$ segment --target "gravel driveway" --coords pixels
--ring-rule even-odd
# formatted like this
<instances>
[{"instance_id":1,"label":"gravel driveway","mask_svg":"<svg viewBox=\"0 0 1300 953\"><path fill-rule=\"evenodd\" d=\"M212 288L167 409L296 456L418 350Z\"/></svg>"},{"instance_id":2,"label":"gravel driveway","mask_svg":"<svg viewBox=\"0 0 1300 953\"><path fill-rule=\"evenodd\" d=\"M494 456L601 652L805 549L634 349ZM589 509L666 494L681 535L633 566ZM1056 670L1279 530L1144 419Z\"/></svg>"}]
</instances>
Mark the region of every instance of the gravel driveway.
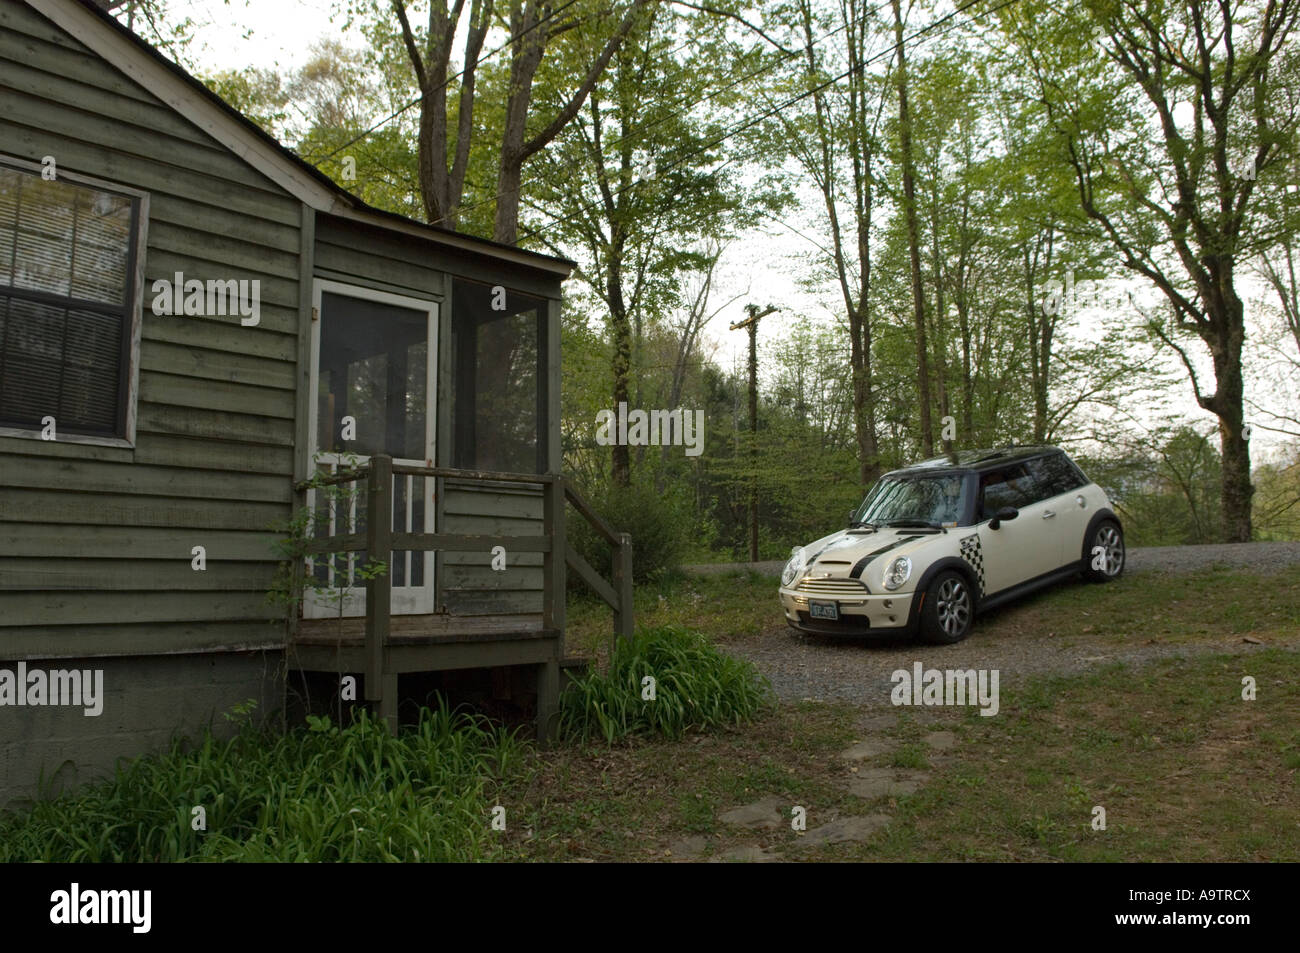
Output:
<instances>
[{"instance_id":1,"label":"gravel driveway","mask_svg":"<svg viewBox=\"0 0 1300 953\"><path fill-rule=\"evenodd\" d=\"M1117 646L1111 643L1089 644L1076 636L1066 641L1048 634L1028 636L999 629L995 614L983 621L966 641L952 646L934 646L900 640L863 642L833 640L803 635L780 623L764 631L758 638L721 648L751 661L769 678L782 701L835 700L870 706L888 705L894 671L920 661L929 669L999 669L1001 685L1013 684L1032 674L1071 673L1119 661L1134 663L1162 657L1209 652L1251 653L1265 648L1232 635L1202 643L1172 645L1152 644ZM1188 572L1217 565L1271 571L1300 561L1300 542L1146 548L1129 550L1126 572ZM750 568L773 575L779 574L783 562L688 567L688 571L707 573ZM1287 645L1300 648L1299 633Z\"/></svg>"}]
</instances>

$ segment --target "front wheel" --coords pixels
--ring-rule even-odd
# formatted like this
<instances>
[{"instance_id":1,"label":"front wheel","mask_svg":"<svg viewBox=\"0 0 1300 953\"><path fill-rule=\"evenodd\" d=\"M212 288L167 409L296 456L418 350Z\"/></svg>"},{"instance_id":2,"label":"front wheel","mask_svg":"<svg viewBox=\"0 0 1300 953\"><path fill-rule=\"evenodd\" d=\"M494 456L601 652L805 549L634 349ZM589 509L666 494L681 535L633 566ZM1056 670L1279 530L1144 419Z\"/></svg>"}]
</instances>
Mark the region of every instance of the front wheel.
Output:
<instances>
[{"instance_id":1,"label":"front wheel","mask_svg":"<svg viewBox=\"0 0 1300 953\"><path fill-rule=\"evenodd\" d=\"M1125 548L1122 529L1115 521L1107 519L1099 523L1095 529L1087 549L1085 577L1094 582L1108 582L1117 579L1122 573L1125 563Z\"/></svg>"},{"instance_id":2,"label":"front wheel","mask_svg":"<svg viewBox=\"0 0 1300 953\"><path fill-rule=\"evenodd\" d=\"M952 644L962 641L969 633L974 619L974 599L970 583L962 574L952 570L946 570L935 577L925 591L920 617L919 633L922 640L932 644Z\"/></svg>"}]
</instances>

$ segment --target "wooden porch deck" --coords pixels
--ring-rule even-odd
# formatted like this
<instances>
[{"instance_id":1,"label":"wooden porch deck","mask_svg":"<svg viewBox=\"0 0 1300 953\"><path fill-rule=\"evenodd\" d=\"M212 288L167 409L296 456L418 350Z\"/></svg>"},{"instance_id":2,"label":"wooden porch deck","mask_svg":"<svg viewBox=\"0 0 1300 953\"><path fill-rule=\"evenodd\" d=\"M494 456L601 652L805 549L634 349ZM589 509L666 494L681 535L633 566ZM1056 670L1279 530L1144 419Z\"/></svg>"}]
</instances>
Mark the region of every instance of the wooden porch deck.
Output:
<instances>
[{"instance_id":1,"label":"wooden porch deck","mask_svg":"<svg viewBox=\"0 0 1300 953\"><path fill-rule=\"evenodd\" d=\"M399 673L513 664L540 664L552 658L559 659L561 630L544 627L541 614L511 616L430 614L426 615L391 615L386 646L388 657L385 670ZM362 671L365 667L367 646L365 617L338 619L301 619L290 644L300 666L313 671Z\"/></svg>"},{"instance_id":2,"label":"wooden porch deck","mask_svg":"<svg viewBox=\"0 0 1300 953\"><path fill-rule=\"evenodd\" d=\"M366 466L319 481L318 485L365 481L368 513L393 514L393 478L400 475L538 484L543 488L543 533L531 536L493 536L441 533L394 532L391 519L367 519L364 533L336 533L312 541L308 553L474 550L484 552L498 545L515 552L543 553L541 614L392 614L390 581L384 576L366 577L366 616L325 619L298 619L288 643L290 665L304 672L343 672L363 675L364 696L396 732L399 674L513 666L535 666L537 682L537 730L543 742L550 737L559 700L560 672L566 662L564 645L566 570L573 569L614 609L614 635L627 638L632 632L632 573L630 536L613 531L558 474L514 474L394 465L390 455L378 454ZM565 504L572 505L612 547L615 579L612 586L569 546L565 529Z\"/></svg>"}]
</instances>

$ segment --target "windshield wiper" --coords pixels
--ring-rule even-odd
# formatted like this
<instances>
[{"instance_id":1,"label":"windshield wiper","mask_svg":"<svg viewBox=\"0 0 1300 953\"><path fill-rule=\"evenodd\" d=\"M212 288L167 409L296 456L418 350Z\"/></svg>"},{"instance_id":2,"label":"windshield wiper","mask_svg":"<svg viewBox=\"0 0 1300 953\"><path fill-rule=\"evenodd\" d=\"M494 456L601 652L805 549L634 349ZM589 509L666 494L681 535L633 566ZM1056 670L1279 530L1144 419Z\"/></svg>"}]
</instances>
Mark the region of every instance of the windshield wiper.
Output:
<instances>
[{"instance_id":1,"label":"windshield wiper","mask_svg":"<svg viewBox=\"0 0 1300 953\"><path fill-rule=\"evenodd\" d=\"M853 521L848 526L849 529L856 529L861 528L874 529L878 528L876 524L871 522Z\"/></svg>"},{"instance_id":2,"label":"windshield wiper","mask_svg":"<svg viewBox=\"0 0 1300 953\"><path fill-rule=\"evenodd\" d=\"M910 518L885 521L885 527L907 527L930 528L937 529L941 528L940 524L936 522L926 520Z\"/></svg>"}]
</instances>

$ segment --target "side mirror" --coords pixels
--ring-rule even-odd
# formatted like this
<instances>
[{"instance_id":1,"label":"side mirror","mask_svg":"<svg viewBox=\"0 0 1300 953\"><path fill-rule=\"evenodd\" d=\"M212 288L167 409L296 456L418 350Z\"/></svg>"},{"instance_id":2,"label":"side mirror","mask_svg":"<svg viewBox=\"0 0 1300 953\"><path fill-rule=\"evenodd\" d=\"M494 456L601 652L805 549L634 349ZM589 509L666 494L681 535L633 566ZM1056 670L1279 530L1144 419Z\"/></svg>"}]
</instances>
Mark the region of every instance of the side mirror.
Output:
<instances>
[{"instance_id":1,"label":"side mirror","mask_svg":"<svg viewBox=\"0 0 1300 953\"><path fill-rule=\"evenodd\" d=\"M1008 506L998 510L989 523L989 529L994 530L998 530L1002 522L1013 520L1018 516L1018 509Z\"/></svg>"},{"instance_id":2,"label":"side mirror","mask_svg":"<svg viewBox=\"0 0 1300 953\"><path fill-rule=\"evenodd\" d=\"M855 521L854 519L856 511L852 509L847 513L846 520L846 526L851 525Z\"/></svg>"}]
</instances>

